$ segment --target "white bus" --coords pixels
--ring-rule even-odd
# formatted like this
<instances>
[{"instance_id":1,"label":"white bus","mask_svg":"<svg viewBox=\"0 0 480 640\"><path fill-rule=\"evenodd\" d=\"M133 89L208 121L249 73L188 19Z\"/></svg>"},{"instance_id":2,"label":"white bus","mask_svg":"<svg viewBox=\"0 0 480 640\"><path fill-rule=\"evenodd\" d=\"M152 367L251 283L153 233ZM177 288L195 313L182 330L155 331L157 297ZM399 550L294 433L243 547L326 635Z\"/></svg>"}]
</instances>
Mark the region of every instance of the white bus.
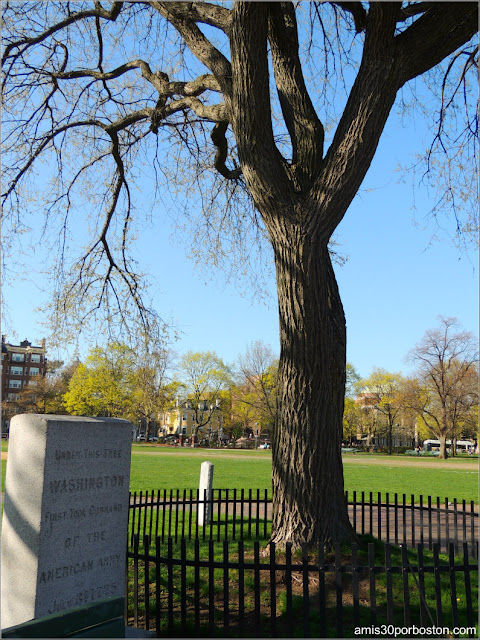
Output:
<instances>
[{"instance_id":1,"label":"white bus","mask_svg":"<svg viewBox=\"0 0 480 640\"><path fill-rule=\"evenodd\" d=\"M456 445L457 451L474 452L475 448L475 443L471 441L467 440L457 440ZM440 450L440 441L433 439L428 439L423 442L423 448L425 451L434 450ZM446 441L446 446L450 447L452 443L450 439Z\"/></svg>"}]
</instances>

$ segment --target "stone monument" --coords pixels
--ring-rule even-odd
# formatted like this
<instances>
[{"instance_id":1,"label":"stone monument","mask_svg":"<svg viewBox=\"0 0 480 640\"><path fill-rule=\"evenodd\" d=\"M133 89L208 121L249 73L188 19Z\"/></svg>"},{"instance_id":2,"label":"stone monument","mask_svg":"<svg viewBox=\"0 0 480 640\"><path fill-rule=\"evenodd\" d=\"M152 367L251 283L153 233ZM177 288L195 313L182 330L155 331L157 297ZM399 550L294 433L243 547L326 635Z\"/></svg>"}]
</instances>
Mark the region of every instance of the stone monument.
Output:
<instances>
[{"instance_id":1,"label":"stone monument","mask_svg":"<svg viewBox=\"0 0 480 640\"><path fill-rule=\"evenodd\" d=\"M33 619L73 609L107 598L124 596L128 518L129 483L132 429L129 422L118 419L29 414L15 416L11 421L2 530L1 603L2 629Z\"/></svg>"},{"instance_id":2,"label":"stone monument","mask_svg":"<svg viewBox=\"0 0 480 640\"><path fill-rule=\"evenodd\" d=\"M210 524L211 509L211 505L210 501L212 496L213 476L214 465L210 461L206 461L201 464L200 476L199 493L198 520L199 527Z\"/></svg>"}]
</instances>

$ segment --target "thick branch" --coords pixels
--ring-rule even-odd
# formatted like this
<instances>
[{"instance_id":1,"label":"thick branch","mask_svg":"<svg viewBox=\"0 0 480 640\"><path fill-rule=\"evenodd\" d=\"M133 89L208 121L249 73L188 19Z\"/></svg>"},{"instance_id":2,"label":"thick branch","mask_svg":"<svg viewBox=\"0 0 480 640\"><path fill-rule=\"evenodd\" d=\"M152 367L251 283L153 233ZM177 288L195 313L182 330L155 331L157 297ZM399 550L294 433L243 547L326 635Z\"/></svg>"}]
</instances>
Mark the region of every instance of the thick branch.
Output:
<instances>
[{"instance_id":1,"label":"thick branch","mask_svg":"<svg viewBox=\"0 0 480 640\"><path fill-rule=\"evenodd\" d=\"M214 5L204 2L175 2L178 8L182 7L186 13L188 13L189 18L195 22L204 23L217 28L221 29L224 33L228 34L231 26L231 10L218 5Z\"/></svg>"},{"instance_id":2,"label":"thick branch","mask_svg":"<svg viewBox=\"0 0 480 640\"><path fill-rule=\"evenodd\" d=\"M417 3L411 3L401 7L399 16L397 18L397 22L405 21L405 20L419 14L424 13L432 7L436 3L432 2L419 2Z\"/></svg>"},{"instance_id":3,"label":"thick branch","mask_svg":"<svg viewBox=\"0 0 480 640\"><path fill-rule=\"evenodd\" d=\"M355 27L357 34L365 30L367 22L367 13L361 2L348 2L338 1L333 3L341 7L345 11L351 14L354 20Z\"/></svg>"},{"instance_id":4,"label":"thick branch","mask_svg":"<svg viewBox=\"0 0 480 640\"><path fill-rule=\"evenodd\" d=\"M470 39L477 30L477 9L475 3L444 3L422 4L421 8L426 10L417 20L400 34L394 37L396 27L402 8L400 3L387 3L371 2L369 8L362 64L325 162L325 180L319 184L320 198L325 202L332 193L338 204L330 209L334 214L330 221L337 225L360 185L373 157L382 131L398 90L405 82L431 68ZM417 14L420 10L420 6L414 9Z\"/></svg>"},{"instance_id":5,"label":"thick branch","mask_svg":"<svg viewBox=\"0 0 480 640\"><path fill-rule=\"evenodd\" d=\"M291 2L278 4L274 3L270 4L269 27L269 39L271 46L274 72L279 99L286 125L290 135L293 149L292 165L296 165L296 176L301 183L312 178L319 169L323 153L324 130L312 104L305 85L300 59L295 10Z\"/></svg>"},{"instance_id":6,"label":"thick branch","mask_svg":"<svg viewBox=\"0 0 480 640\"><path fill-rule=\"evenodd\" d=\"M395 100L398 86L394 56L394 35L400 3L375 2L370 4L362 61L358 74L336 131L334 138L325 158L323 168L315 188L322 210L329 210L329 218L323 220L319 231L329 238L343 217L362 182L373 158L386 121Z\"/></svg>"},{"instance_id":7,"label":"thick branch","mask_svg":"<svg viewBox=\"0 0 480 640\"><path fill-rule=\"evenodd\" d=\"M192 81L184 82L175 81L171 83L165 73L159 72L152 72L150 65L146 62L142 60L134 60L123 64L109 72L98 71L87 69L83 69L67 72L62 72L47 74L56 79L67 80L86 77L91 77L101 81L105 81L117 78L131 70L140 69L143 77L154 86L163 97L170 97L175 95L190 96L197 96L206 91L220 92L220 88L218 83L214 76L208 74L204 74Z\"/></svg>"},{"instance_id":8,"label":"thick branch","mask_svg":"<svg viewBox=\"0 0 480 640\"><path fill-rule=\"evenodd\" d=\"M242 171L248 186L258 206L262 209L262 202L275 210L277 196L281 191L283 200L288 200L291 187L291 177L285 162L275 144L273 132L269 88L269 74L267 52L268 3L246 2L238 2L234 5L231 41L233 86L232 113L232 124L237 143Z\"/></svg>"},{"instance_id":9,"label":"thick branch","mask_svg":"<svg viewBox=\"0 0 480 640\"><path fill-rule=\"evenodd\" d=\"M231 97L231 66L228 60L204 35L185 9L191 4L189 3L163 2L153 1L149 4L166 18L175 28L183 38L191 51L197 58L202 63L211 71L217 80L221 90L226 98Z\"/></svg>"},{"instance_id":10,"label":"thick branch","mask_svg":"<svg viewBox=\"0 0 480 640\"><path fill-rule=\"evenodd\" d=\"M181 111L190 109L198 116L204 119L214 122L222 122L226 120L228 121L228 115L225 105L222 103L214 105L204 105L201 101L194 97L185 97L171 102L161 110L160 114L162 119Z\"/></svg>"},{"instance_id":11,"label":"thick branch","mask_svg":"<svg viewBox=\"0 0 480 640\"><path fill-rule=\"evenodd\" d=\"M478 30L478 7L476 2L439 2L434 4L431 8L395 39L395 54L400 75L400 86L431 69L452 53L471 39Z\"/></svg>"},{"instance_id":12,"label":"thick branch","mask_svg":"<svg viewBox=\"0 0 480 640\"><path fill-rule=\"evenodd\" d=\"M216 124L212 131L211 136L212 141L217 149L214 164L215 169L224 177L228 179L238 179L241 175L241 169L237 168L233 170L228 169L225 163L228 155L228 144L225 136L228 126L228 122L224 121Z\"/></svg>"}]
</instances>

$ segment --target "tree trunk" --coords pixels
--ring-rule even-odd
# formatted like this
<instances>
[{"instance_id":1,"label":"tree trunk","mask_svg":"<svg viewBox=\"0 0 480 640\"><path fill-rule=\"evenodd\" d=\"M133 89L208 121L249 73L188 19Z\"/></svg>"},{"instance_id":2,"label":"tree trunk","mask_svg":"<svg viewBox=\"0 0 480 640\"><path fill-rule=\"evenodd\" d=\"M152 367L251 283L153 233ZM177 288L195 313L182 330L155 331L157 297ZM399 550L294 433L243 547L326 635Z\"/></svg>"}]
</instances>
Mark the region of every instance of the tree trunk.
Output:
<instances>
[{"instance_id":1,"label":"tree trunk","mask_svg":"<svg viewBox=\"0 0 480 640\"><path fill-rule=\"evenodd\" d=\"M281 544L291 541L295 547L306 541L310 545L354 538L344 497L343 469L341 455L342 422L346 373L346 330L344 313L326 243L314 242L312 238L298 232L298 239L291 236L295 231L292 227L285 238L274 241L279 307L281 348L277 416L273 444L273 486L274 496L272 541Z\"/></svg>"},{"instance_id":2,"label":"tree trunk","mask_svg":"<svg viewBox=\"0 0 480 640\"><path fill-rule=\"evenodd\" d=\"M446 444L446 436L444 435L440 435L439 438L440 446L439 457L440 459L444 459L448 457L447 455Z\"/></svg>"},{"instance_id":3,"label":"tree trunk","mask_svg":"<svg viewBox=\"0 0 480 640\"><path fill-rule=\"evenodd\" d=\"M393 424L389 420L388 427L387 438L387 442L388 454L392 456L393 448Z\"/></svg>"}]
</instances>

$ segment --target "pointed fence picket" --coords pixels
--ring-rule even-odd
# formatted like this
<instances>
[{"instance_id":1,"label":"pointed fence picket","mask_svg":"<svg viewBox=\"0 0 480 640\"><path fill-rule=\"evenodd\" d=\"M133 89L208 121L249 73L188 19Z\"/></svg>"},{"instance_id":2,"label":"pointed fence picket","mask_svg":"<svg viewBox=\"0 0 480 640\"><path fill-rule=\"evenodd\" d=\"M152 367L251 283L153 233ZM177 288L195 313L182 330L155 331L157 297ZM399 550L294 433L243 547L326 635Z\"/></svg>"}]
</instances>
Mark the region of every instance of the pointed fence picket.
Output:
<instances>
[{"instance_id":1,"label":"pointed fence picket","mask_svg":"<svg viewBox=\"0 0 480 640\"><path fill-rule=\"evenodd\" d=\"M244 490L215 489L209 501L196 490L172 490L136 492L130 495L129 524L130 543L135 534L164 540L172 537L176 543L179 539L224 540L267 538L270 532L272 503L267 490ZM407 502L407 496L387 493L382 501L382 495L355 491L350 495L347 491L345 495L353 528L360 535L369 534L386 542L415 546L417 542L424 543L431 551L435 542L441 551L447 551L452 542L456 554L460 551L464 543L468 543L470 555L478 558L478 505L472 502L436 498L420 496L416 502L413 494ZM210 502L212 516L208 525L199 527L196 515L199 506L206 501Z\"/></svg>"},{"instance_id":2,"label":"pointed fence picket","mask_svg":"<svg viewBox=\"0 0 480 640\"><path fill-rule=\"evenodd\" d=\"M128 618L135 626L156 631L157 637L235 636L240 637L293 637L293 631L301 628L303 637L325 637L326 633L335 637L355 637L354 628L384 625L427 627L442 626L467 628L467 637L476 637L476 600L472 598L472 584L477 585L478 565L470 555L467 542L462 544L462 556L455 555L454 542L448 544L448 558L440 557L439 543L433 542L431 551L419 541L412 550L401 542L400 547L387 542L379 552L378 543L354 544L349 547L336 545L332 552L320 547L314 552L305 546L296 554L288 543L284 550L278 550L273 542L268 544L268 554L263 555L259 540L248 543L243 540L194 540L154 537L134 533L131 547L127 554L128 562L133 568L134 584L129 593Z\"/></svg>"}]
</instances>

